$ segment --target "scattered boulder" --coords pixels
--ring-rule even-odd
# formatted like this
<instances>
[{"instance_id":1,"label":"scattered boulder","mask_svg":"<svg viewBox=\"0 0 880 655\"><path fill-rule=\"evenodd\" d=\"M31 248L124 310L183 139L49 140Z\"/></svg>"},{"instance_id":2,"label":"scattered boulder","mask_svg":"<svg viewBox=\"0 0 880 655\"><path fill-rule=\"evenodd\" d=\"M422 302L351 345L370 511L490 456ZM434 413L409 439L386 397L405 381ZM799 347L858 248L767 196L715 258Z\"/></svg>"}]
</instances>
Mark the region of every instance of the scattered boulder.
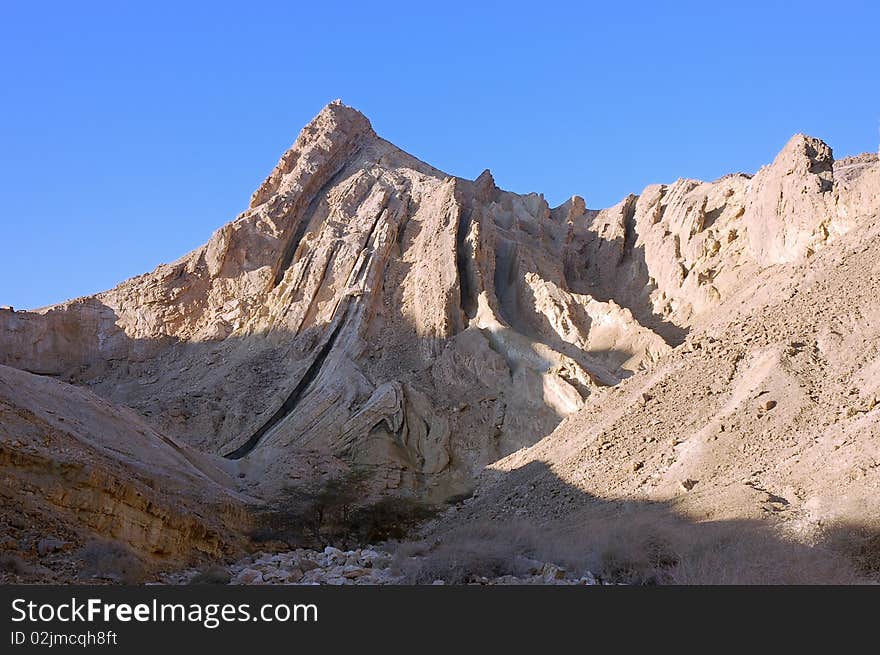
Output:
<instances>
[{"instance_id":1,"label":"scattered boulder","mask_svg":"<svg viewBox=\"0 0 880 655\"><path fill-rule=\"evenodd\" d=\"M346 565L343 569L342 573L343 577L350 579L356 579L370 574L367 569L352 565Z\"/></svg>"},{"instance_id":2,"label":"scattered boulder","mask_svg":"<svg viewBox=\"0 0 880 655\"><path fill-rule=\"evenodd\" d=\"M309 585L392 585L406 583L406 578L394 565L395 558L391 553L380 551L372 547L345 551L335 547L327 547L322 551L302 550L272 554L261 554L256 558L246 558L239 564L232 565L227 572L232 571L231 583L246 585L260 584ZM492 577L481 575L469 576L466 581L470 584L491 585L550 584L555 585L600 584L590 571L577 575L569 575L565 568L558 564L520 557L511 564L517 575L509 574ZM419 566L423 559L420 555L409 558L409 564ZM446 584L445 580L437 578L430 583L436 585ZM357 559L359 564L346 563ZM169 582L176 583L175 579L169 578Z\"/></svg>"},{"instance_id":3,"label":"scattered boulder","mask_svg":"<svg viewBox=\"0 0 880 655\"><path fill-rule=\"evenodd\" d=\"M246 568L239 572L232 580L232 584L243 585L263 584L263 573L257 569Z\"/></svg>"},{"instance_id":4,"label":"scattered boulder","mask_svg":"<svg viewBox=\"0 0 880 655\"><path fill-rule=\"evenodd\" d=\"M689 479L685 479L680 481L679 485L682 490L683 491L687 492L693 489L697 482L696 480Z\"/></svg>"},{"instance_id":5,"label":"scattered boulder","mask_svg":"<svg viewBox=\"0 0 880 655\"><path fill-rule=\"evenodd\" d=\"M307 573L312 570L321 568L320 564L313 560L307 558L303 558L298 561L298 566L302 571Z\"/></svg>"},{"instance_id":6,"label":"scattered boulder","mask_svg":"<svg viewBox=\"0 0 880 655\"><path fill-rule=\"evenodd\" d=\"M542 579L546 582L551 582L564 579L566 577L566 573L565 569L550 563L546 563L542 569L541 574Z\"/></svg>"}]
</instances>

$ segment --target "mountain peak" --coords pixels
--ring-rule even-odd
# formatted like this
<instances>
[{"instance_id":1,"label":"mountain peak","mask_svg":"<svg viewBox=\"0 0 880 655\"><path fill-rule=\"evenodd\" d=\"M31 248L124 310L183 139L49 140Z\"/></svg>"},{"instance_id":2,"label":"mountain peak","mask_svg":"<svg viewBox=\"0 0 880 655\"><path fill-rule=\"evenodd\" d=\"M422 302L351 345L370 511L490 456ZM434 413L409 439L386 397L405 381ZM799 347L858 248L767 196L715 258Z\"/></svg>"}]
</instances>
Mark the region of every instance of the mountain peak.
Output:
<instances>
[{"instance_id":1,"label":"mountain peak","mask_svg":"<svg viewBox=\"0 0 880 655\"><path fill-rule=\"evenodd\" d=\"M346 104L340 99L335 99L327 104L315 118L312 123L316 122L321 116L333 116L337 121L366 122L368 126L370 123L367 117L361 112L355 108Z\"/></svg>"},{"instance_id":2,"label":"mountain peak","mask_svg":"<svg viewBox=\"0 0 880 655\"><path fill-rule=\"evenodd\" d=\"M360 112L337 99L327 105L302 129L293 145L284 153L275 167L251 198L250 207L255 207L265 202L283 188L286 179L299 177L298 173L311 173L318 163L343 157L357 149L357 145L362 139L375 135L369 120Z\"/></svg>"}]
</instances>

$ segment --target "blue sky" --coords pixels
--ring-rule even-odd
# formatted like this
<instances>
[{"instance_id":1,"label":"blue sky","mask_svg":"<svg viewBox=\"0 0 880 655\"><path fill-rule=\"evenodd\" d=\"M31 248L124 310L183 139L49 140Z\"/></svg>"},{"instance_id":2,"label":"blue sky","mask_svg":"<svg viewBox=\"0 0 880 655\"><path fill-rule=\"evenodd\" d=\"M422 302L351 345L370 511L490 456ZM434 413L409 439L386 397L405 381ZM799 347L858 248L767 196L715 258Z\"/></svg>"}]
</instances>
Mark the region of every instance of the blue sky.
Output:
<instances>
[{"instance_id":1,"label":"blue sky","mask_svg":"<svg viewBox=\"0 0 880 655\"><path fill-rule=\"evenodd\" d=\"M793 133L804 132L826 139L838 156L877 149L880 115L880 2L481 3L285 2L35 2L0 0L0 303L27 309L102 290L190 251L246 207L250 195L302 128L326 103L338 97L366 113L381 136L449 173L471 178L490 167L500 187L519 192L539 191L554 205L577 193L592 207L607 206L651 183L686 177L712 179L733 171L753 171L768 162Z\"/></svg>"}]
</instances>

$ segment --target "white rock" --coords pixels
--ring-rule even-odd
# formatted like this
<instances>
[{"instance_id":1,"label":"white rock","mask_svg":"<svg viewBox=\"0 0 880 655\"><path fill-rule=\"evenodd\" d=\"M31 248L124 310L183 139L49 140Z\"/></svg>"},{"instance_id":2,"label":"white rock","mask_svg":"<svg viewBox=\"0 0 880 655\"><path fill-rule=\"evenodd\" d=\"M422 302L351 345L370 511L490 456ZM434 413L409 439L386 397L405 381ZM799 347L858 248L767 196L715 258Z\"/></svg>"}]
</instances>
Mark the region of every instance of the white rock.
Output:
<instances>
[{"instance_id":1,"label":"white rock","mask_svg":"<svg viewBox=\"0 0 880 655\"><path fill-rule=\"evenodd\" d=\"M578 581L578 584L587 585L597 585L598 582L594 575L590 572L585 572Z\"/></svg>"},{"instance_id":2,"label":"white rock","mask_svg":"<svg viewBox=\"0 0 880 655\"><path fill-rule=\"evenodd\" d=\"M247 568L239 572L231 582L238 585L248 585L263 584L263 575L259 570Z\"/></svg>"},{"instance_id":3,"label":"white rock","mask_svg":"<svg viewBox=\"0 0 880 655\"><path fill-rule=\"evenodd\" d=\"M356 579L365 576L369 575L369 571L365 569L355 565L346 565L342 571L342 576L349 579Z\"/></svg>"},{"instance_id":4,"label":"white rock","mask_svg":"<svg viewBox=\"0 0 880 655\"><path fill-rule=\"evenodd\" d=\"M551 563L546 563L541 572L541 576L545 582L554 582L565 578L566 572L563 568Z\"/></svg>"}]
</instances>

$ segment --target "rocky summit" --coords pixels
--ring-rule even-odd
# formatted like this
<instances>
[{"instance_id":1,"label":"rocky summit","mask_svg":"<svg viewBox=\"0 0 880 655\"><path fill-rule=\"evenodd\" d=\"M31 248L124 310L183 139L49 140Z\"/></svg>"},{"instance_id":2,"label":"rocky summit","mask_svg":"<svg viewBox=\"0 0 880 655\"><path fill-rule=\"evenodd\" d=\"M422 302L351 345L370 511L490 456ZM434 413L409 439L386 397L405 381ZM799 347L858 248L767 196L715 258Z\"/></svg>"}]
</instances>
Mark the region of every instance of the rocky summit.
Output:
<instances>
[{"instance_id":1,"label":"rocky summit","mask_svg":"<svg viewBox=\"0 0 880 655\"><path fill-rule=\"evenodd\" d=\"M105 292L33 311L0 308L0 450L4 572L15 579L63 580L109 558L120 544L152 570L243 560L260 517L303 488L316 490L355 471L360 472L358 506L391 498L445 510L419 529L427 549L455 539L462 524L522 521L559 529L658 513L691 543L702 543L707 526L754 524L792 551L830 548L831 525L871 545L880 504L880 163L873 153L836 161L828 144L803 134L792 137L773 162L751 175L736 173L712 182L684 179L650 186L610 208L594 209L577 194L553 209L540 194L517 194L498 188L488 169L472 181L447 175L381 139L362 114L336 100L309 123L251 198L247 209L189 254ZM375 551L292 551L290 543L228 570L235 581L396 581L406 578L375 565L386 556ZM544 580L561 560L549 552L538 567L475 576L475 580ZM573 580L613 579L605 559L586 562ZM301 560L316 562L313 574L298 567Z\"/></svg>"}]
</instances>

